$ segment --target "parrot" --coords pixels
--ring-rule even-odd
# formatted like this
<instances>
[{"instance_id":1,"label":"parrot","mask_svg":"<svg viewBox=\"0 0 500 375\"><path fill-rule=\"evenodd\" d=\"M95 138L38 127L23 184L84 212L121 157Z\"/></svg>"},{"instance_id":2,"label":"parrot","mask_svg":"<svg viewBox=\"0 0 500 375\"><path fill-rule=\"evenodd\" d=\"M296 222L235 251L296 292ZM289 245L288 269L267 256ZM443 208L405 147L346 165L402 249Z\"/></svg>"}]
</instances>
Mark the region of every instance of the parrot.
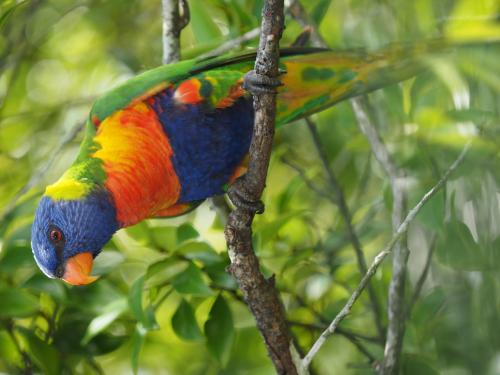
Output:
<instances>
[{"instance_id":1,"label":"parrot","mask_svg":"<svg viewBox=\"0 0 500 375\"><path fill-rule=\"evenodd\" d=\"M230 184L245 174L254 122L253 98L243 84L245 74L252 70L256 55L255 51L245 51L216 57L186 60L158 67L138 75L106 93L94 102L85 124L85 135L75 161L56 182L46 187L36 209L32 229L31 246L37 265L47 277L61 279L72 285L86 285L97 279L92 274L93 261L116 231L150 218L174 217L190 212L206 199L226 192ZM305 47L282 48L280 52L281 85L277 89L276 126L280 126L320 111L344 100L411 78L426 68L421 57L430 52L444 49L440 41L407 46L390 47L369 54L361 50L338 51Z\"/></svg>"}]
</instances>

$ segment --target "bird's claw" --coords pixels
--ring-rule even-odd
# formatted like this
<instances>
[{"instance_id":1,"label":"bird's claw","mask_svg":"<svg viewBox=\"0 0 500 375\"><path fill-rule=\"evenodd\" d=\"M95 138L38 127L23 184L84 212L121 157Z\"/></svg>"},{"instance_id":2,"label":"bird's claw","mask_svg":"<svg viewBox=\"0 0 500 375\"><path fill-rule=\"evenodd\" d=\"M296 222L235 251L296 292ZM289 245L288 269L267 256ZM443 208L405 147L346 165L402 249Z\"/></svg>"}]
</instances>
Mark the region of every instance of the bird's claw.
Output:
<instances>
[{"instance_id":1,"label":"bird's claw","mask_svg":"<svg viewBox=\"0 0 500 375\"><path fill-rule=\"evenodd\" d=\"M227 193L229 198L234 205L239 208L258 214L263 214L265 207L262 201L253 199L246 188L245 184L241 178L233 183L229 188Z\"/></svg>"},{"instance_id":2,"label":"bird's claw","mask_svg":"<svg viewBox=\"0 0 500 375\"><path fill-rule=\"evenodd\" d=\"M243 88L247 91L253 94L274 93L276 92L276 88L282 85L281 81L277 78L273 78L263 75L256 73L254 69L245 74L243 84Z\"/></svg>"}]
</instances>

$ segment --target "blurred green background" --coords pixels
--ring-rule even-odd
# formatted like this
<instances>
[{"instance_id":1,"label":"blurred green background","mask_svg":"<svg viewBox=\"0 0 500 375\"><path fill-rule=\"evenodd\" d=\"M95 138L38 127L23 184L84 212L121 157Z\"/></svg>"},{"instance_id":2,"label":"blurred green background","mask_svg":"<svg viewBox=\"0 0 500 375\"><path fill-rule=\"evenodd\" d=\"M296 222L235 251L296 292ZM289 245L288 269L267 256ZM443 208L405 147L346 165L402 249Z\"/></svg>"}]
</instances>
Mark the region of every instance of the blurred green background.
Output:
<instances>
[{"instance_id":1,"label":"blurred green background","mask_svg":"<svg viewBox=\"0 0 500 375\"><path fill-rule=\"evenodd\" d=\"M88 287L74 287L44 277L35 265L30 248L30 227L36 203L45 185L56 180L75 157L82 134L70 137L85 119L94 98L137 73L161 65L161 1L103 0L0 1L0 211L0 373L88 374L115 373L170 374L271 374L275 373L255 324L230 276L224 271L228 263L221 219L208 202L187 216L168 220L152 220L118 232L97 261L94 271L105 276ZM488 45L430 59L428 73L370 94L372 116L397 164L407 172L406 185L411 207L433 185L470 138L475 140L466 160L438 195L429 202L409 231L410 255L407 296L411 296L431 247L435 250L427 280L410 316L404 341L404 374L500 374L500 158L500 48ZM328 195L333 195L307 127L300 121L278 130L265 195L266 213L256 218L254 242L266 276L275 273L295 339L302 351L308 351L323 326L335 316L360 279L354 254L336 205L308 187L305 177ZM301 2L331 48L377 48L393 42L421 40L445 35L455 40L500 35L500 3L496 0L376 0L309 0ZM330 168L341 182L368 260L387 243L391 235L391 195L388 180L372 155L368 144L359 129L348 101L315 116ZM182 58L191 58L259 26L262 0L191 0L191 23L182 33ZM365 355L343 335L332 336L313 362L313 374L372 374ZM377 359L383 358L383 347L378 340L365 294L341 327L355 333L360 343ZM385 310L391 267L387 260L372 282ZM288 15L282 45L290 45L302 28ZM13 205L16 195L28 183L29 191ZM288 165L290 160L304 171L303 176ZM254 39L241 48L257 45Z\"/></svg>"}]
</instances>

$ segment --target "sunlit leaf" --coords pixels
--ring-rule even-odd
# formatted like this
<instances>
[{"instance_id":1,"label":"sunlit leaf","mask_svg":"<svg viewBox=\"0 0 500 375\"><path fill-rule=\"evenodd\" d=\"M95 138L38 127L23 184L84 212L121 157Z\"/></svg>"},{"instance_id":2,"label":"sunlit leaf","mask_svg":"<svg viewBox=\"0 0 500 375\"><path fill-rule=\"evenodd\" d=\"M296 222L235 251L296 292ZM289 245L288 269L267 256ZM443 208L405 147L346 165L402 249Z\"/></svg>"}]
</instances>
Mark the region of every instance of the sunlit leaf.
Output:
<instances>
[{"instance_id":1,"label":"sunlit leaf","mask_svg":"<svg viewBox=\"0 0 500 375\"><path fill-rule=\"evenodd\" d=\"M146 331L142 326L138 324L135 329L132 338L132 345L131 364L134 375L138 373L139 363L139 358L141 350L145 341Z\"/></svg>"},{"instance_id":2,"label":"sunlit leaf","mask_svg":"<svg viewBox=\"0 0 500 375\"><path fill-rule=\"evenodd\" d=\"M214 21L213 15L210 14L209 7L206 3L198 2L193 2L191 5L191 26L196 39L199 43L203 43L210 42L221 37L221 33L220 30Z\"/></svg>"},{"instance_id":3,"label":"sunlit leaf","mask_svg":"<svg viewBox=\"0 0 500 375\"><path fill-rule=\"evenodd\" d=\"M141 323L143 327L147 330L151 330L158 329L158 325L155 318L154 312L151 307L143 308L143 300L144 280L144 276L141 276L135 281L130 290L129 298L128 300L130 308L133 314L137 321Z\"/></svg>"},{"instance_id":4,"label":"sunlit leaf","mask_svg":"<svg viewBox=\"0 0 500 375\"><path fill-rule=\"evenodd\" d=\"M98 334L104 330L120 316L123 312L127 310L128 306L126 299L121 299L113 302L105 308L104 312L100 315L95 317L90 323L88 327L84 337L82 340L82 344L85 345L93 338Z\"/></svg>"}]
</instances>

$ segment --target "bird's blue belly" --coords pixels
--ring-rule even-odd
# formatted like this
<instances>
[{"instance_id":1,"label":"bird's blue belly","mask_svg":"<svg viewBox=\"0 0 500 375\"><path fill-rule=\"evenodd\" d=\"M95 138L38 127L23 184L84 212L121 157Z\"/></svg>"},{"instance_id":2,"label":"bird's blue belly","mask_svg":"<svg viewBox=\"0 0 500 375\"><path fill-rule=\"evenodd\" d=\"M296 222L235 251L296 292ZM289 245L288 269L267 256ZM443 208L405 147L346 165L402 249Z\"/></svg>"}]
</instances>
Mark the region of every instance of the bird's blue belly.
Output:
<instances>
[{"instance_id":1,"label":"bird's blue belly","mask_svg":"<svg viewBox=\"0 0 500 375\"><path fill-rule=\"evenodd\" d=\"M181 193L178 203L184 203L204 199L224 192L224 186L228 183L236 168L242 161L248 152L252 134L254 119L254 112L251 98L242 97L237 100L229 107L221 109L208 108L205 104L185 105L179 105L172 100L172 91L166 90L154 96L152 103L152 107L155 111L172 146L173 152L172 162L181 184Z\"/></svg>"}]
</instances>

